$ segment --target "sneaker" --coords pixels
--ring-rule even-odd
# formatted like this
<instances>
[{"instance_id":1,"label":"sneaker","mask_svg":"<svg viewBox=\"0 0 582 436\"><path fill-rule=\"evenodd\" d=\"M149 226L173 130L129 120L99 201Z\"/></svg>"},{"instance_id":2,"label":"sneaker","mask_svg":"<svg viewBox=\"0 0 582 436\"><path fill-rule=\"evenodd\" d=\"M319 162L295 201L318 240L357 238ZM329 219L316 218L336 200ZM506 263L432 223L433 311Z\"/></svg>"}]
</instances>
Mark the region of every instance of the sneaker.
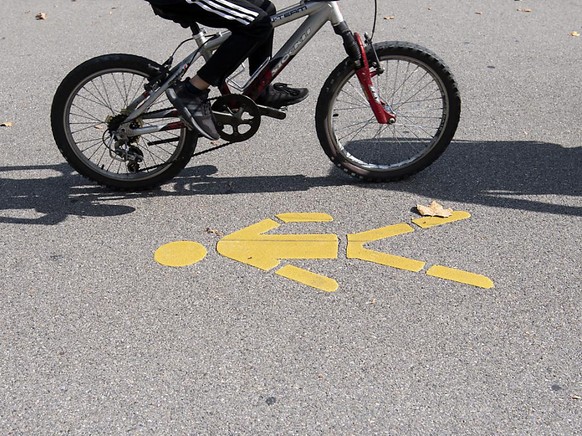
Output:
<instances>
[{"instance_id":1,"label":"sneaker","mask_svg":"<svg viewBox=\"0 0 582 436\"><path fill-rule=\"evenodd\" d=\"M302 101L307 97L309 93L308 89L302 88L292 88L283 83L274 83L276 84L269 85L258 98L256 101L257 104L278 109L284 106L296 104Z\"/></svg>"},{"instance_id":2,"label":"sneaker","mask_svg":"<svg viewBox=\"0 0 582 436\"><path fill-rule=\"evenodd\" d=\"M186 82L180 82L166 91L167 97L176 108L182 117L187 126L196 130L203 136L212 140L216 140L220 138L212 114L210 103L208 99L209 90L201 91L195 94L186 88Z\"/></svg>"}]
</instances>

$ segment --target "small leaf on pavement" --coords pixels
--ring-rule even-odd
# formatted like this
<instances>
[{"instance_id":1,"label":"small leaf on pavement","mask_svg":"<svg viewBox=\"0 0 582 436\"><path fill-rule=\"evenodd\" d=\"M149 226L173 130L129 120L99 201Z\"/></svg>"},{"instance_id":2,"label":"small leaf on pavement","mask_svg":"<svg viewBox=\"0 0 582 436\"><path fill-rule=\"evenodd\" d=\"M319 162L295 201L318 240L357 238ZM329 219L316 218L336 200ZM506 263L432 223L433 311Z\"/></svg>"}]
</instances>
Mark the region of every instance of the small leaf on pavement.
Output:
<instances>
[{"instance_id":1,"label":"small leaf on pavement","mask_svg":"<svg viewBox=\"0 0 582 436\"><path fill-rule=\"evenodd\" d=\"M219 230L208 227L206 230L206 233L211 234L213 234L221 238L224 237L224 234L221 232Z\"/></svg>"}]
</instances>

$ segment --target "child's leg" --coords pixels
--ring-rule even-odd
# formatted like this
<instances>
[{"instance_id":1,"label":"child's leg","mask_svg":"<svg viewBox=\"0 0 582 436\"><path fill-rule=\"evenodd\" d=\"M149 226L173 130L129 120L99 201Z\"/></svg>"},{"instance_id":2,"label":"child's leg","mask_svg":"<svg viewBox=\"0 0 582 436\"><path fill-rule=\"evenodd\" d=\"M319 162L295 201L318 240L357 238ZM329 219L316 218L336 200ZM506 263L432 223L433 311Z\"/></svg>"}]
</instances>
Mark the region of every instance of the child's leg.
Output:
<instances>
[{"instance_id":1,"label":"child's leg","mask_svg":"<svg viewBox=\"0 0 582 436\"><path fill-rule=\"evenodd\" d=\"M253 54L253 67L257 69L267 57L271 55L273 34L273 30L268 13L255 3L263 4L265 0L200 0L188 6L192 7L192 16L198 23L211 27L226 28L232 32L232 36L223 43L210 59L198 72L196 80L200 85L199 79L211 85L217 86L236 70L257 48L261 51L257 54Z\"/></svg>"}]
</instances>

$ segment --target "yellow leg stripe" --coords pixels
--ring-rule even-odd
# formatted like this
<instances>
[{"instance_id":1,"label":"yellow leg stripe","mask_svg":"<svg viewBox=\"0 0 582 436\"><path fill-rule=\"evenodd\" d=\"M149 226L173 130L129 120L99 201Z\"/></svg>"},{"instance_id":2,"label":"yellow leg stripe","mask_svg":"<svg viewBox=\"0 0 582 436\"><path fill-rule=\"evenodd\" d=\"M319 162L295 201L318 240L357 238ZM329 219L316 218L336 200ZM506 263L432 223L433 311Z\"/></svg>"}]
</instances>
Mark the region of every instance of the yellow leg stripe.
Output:
<instances>
[{"instance_id":1,"label":"yellow leg stripe","mask_svg":"<svg viewBox=\"0 0 582 436\"><path fill-rule=\"evenodd\" d=\"M430 276L462 283L487 289L494 287L493 281L485 276L461 270L438 265L430 267L426 274Z\"/></svg>"},{"instance_id":2,"label":"yellow leg stripe","mask_svg":"<svg viewBox=\"0 0 582 436\"><path fill-rule=\"evenodd\" d=\"M338 288L338 283L334 280L325 276L314 273L307 270L290 265L286 265L278 270L276 274L283 277L326 292L335 292Z\"/></svg>"}]
</instances>

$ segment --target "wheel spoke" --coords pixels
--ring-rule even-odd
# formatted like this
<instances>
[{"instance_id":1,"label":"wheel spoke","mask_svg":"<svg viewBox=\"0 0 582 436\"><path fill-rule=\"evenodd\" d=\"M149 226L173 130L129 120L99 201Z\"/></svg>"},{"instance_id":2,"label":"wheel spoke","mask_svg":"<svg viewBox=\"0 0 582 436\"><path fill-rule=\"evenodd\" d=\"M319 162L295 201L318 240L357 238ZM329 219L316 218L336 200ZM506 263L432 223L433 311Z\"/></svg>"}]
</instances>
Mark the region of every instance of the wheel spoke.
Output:
<instances>
[{"instance_id":1,"label":"wheel spoke","mask_svg":"<svg viewBox=\"0 0 582 436\"><path fill-rule=\"evenodd\" d=\"M460 110L458 94L448 94L448 89L456 89L456 85L442 63L420 48L407 44L385 43L379 45L378 54L384 70L384 79L379 74L374 76L374 85L380 98L396 116L394 124L378 124L352 67L346 65L325 83L330 90L328 98L330 102L327 116L322 118L326 124L318 124L318 129L331 129L333 134L320 135L323 146L336 163L350 173L371 180L387 180L416 172L432 162L448 144L457 124ZM446 130L448 139L442 139ZM448 122L453 126L447 129Z\"/></svg>"},{"instance_id":2,"label":"wheel spoke","mask_svg":"<svg viewBox=\"0 0 582 436\"><path fill-rule=\"evenodd\" d=\"M149 187L163 182L174 175L185 166L193 152L197 136L184 129L170 132L161 131L141 136L125 138L115 132L116 127L128 114L123 111L144 92L143 84L147 81L148 72L152 61L128 55L106 55L92 60L79 67L76 76L86 78L67 87L60 86L62 108L53 109L61 114L64 141L58 144L66 158L80 173L101 183L116 187ZM130 128L154 126L162 120L135 118ZM148 102L145 112L151 111L153 106L162 107L170 106L166 97L164 93L156 101ZM86 75L80 72L83 67L86 71ZM111 135L104 129L112 129ZM170 122L166 117L163 122ZM72 81L69 75L66 80Z\"/></svg>"}]
</instances>

